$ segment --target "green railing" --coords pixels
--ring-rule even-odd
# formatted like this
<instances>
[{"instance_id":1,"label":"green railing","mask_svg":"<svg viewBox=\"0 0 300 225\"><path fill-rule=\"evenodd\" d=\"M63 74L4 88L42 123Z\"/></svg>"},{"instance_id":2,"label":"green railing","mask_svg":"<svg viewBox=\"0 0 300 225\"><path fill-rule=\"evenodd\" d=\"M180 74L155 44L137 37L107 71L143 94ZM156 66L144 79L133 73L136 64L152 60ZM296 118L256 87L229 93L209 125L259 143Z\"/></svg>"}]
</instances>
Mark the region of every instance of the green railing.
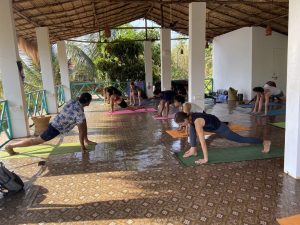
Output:
<instances>
[{"instance_id":1,"label":"green railing","mask_svg":"<svg viewBox=\"0 0 300 225\"><path fill-rule=\"evenodd\" d=\"M46 114L48 114L48 108L46 98L46 91L44 90L38 90L40 91L36 91L30 92L25 94L26 98L27 110L27 115L28 117L37 116L37 115L40 116Z\"/></svg>"},{"instance_id":2,"label":"green railing","mask_svg":"<svg viewBox=\"0 0 300 225\"><path fill-rule=\"evenodd\" d=\"M211 78L206 78L204 81L204 85L205 89L204 89L206 94L208 94L212 92L213 92L213 79Z\"/></svg>"},{"instance_id":3,"label":"green railing","mask_svg":"<svg viewBox=\"0 0 300 225\"><path fill-rule=\"evenodd\" d=\"M57 85L56 87L56 91L57 101L58 107L62 107L60 106L64 105L65 101L65 99L64 86L62 85Z\"/></svg>"},{"instance_id":4,"label":"green railing","mask_svg":"<svg viewBox=\"0 0 300 225\"><path fill-rule=\"evenodd\" d=\"M128 94L128 82L75 82L71 83L71 94L73 99L77 97L82 93L84 92L88 92L92 95L97 96L98 100L104 100L103 92L105 87L109 86L113 86L117 88L121 91L124 96L127 96Z\"/></svg>"},{"instance_id":5,"label":"green railing","mask_svg":"<svg viewBox=\"0 0 300 225\"><path fill-rule=\"evenodd\" d=\"M12 134L11 124L10 119L9 113L8 104L7 100L1 100L0 103L0 108L1 112L0 119L0 128L1 140L3 134L6 136L7 140L2 143L1 143L0 147L1 147L7 143L7 142L11 140L13 135Z\"/></svg>"}]
</instances>

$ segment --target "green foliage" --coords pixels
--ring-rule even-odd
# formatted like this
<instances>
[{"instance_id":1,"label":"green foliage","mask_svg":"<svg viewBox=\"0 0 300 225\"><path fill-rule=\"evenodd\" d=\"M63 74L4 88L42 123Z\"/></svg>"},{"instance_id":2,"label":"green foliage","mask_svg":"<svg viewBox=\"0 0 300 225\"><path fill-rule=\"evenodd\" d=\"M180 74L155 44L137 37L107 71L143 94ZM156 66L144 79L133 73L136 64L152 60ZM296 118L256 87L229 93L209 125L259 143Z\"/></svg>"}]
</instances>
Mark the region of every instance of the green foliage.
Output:
<instances>
[{"instance_id":1,"label":"green foliage","mask_svg":"<svg viewBox=\"0 0 300 225\"><path fill-rule=\"evenodd\" d=\"M129 80L144 80L145 78L143 43L141 40L145 39L145 31L125 30L120 29L116 31L112 34L112 38L110 38L110 43L99 43L97 47L98 47L98 51L102 53L97 56L93 61L102 77L104 77L109 80L114 81L118 80L122 82ZM160 75L160 49L158 44L154 42L152 46L153 54L153 71L154 79L158 79ZM158 31L151 30L148 34L148 39L156 39L159 35ZM128 24L124 26L129 26ZM132 41L137 40L139 41Z\"/></svg>"},{"instance_id":2,"label":"green foliage","mask_svg":"<svg viewBox=\"0 0 300 225\"><path fill-rule=\"evenodd\" d=\"M212 78L212 44L210 44L209 43L208 48L205 49L205 74L206 78Z\"/></svg>"}]
</instances>

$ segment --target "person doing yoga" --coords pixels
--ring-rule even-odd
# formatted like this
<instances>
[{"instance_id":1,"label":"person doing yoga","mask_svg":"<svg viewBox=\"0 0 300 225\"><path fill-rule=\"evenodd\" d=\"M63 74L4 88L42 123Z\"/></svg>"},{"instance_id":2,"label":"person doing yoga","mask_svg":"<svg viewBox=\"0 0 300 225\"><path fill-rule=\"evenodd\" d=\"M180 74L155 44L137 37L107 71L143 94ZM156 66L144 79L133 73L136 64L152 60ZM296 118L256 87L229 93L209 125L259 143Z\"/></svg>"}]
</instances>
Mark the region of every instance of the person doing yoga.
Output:
<instances>
[{"instance_id":1,"label":"person doing yoga","mask_svg":"<svg viewBox=\"0 0 300 225\"><path fill-rule=\"evenodd\" d=\"M133 81L130 84L130 102L129 104L134 106L136 103L136 95L138 98L139 106L141 106L141 105L142 89L136 85L135 84Z\"/></svg>"},{"instance_id":2,"label":"person doing yoga","mask_svg":"<svg viewBox=\"0 0 300 225\"><path fill-rule=\"evenodd\" d=\"M190 140L191 148L185 153L183 157L197 156L196 138L199 138L204 158L198 160L194 162L197 164L203 164L208 162L208 154L207 147L205 139L204 131L213 132L229 140L241 143L263 144L263 148L262 153L268 153L270 149L271 144L271 140L262 140L257 138L251 137L244 137L232 131L226 124L222 122L215 116L210 114L202 113L192 113L189 115L183 112L179 112L175 114L175 122L181 126L185 126L190 125Z\"/></svg>"},{"instance_id":3,"label":"person doing yoga","mask_svg":"<svg viewBox=\"0 0 300 225\"><path fill-rule=\"evenodd\" d=\"M97 144L94 142L89 140L87 134L87 125L85 116L84 111L84 107L89 106L92 99L92 96L88 93L83 93L79 98L74 100L70 100L53 120L53 121L49 123L48 127L40 136L33 138L28 138L22 141L12 144L6 145L5 150L11 155L19 154L13 150L17 147L25 147L29 146L38 145L50 140L61 134L67 133L73 129L77 125L79 132L79 139L81 147L82 152L88 151L84 144L90 145Z\"/></svg>"},{"instance_id":4,"label":"person doing yoga","mask_svg":"<svg viewBox=\"0 0 300 225\"><path fill-rule=\"evenodd\" d=\"M172 104L174 100L175 92L171 90L162 91L162 92L159 90L155 90L153 93L155 97L160 97L161 99L158 108L158 115L157 113L156 117L162 117L163 115L164 109L165 111L165 117L168 118L170 104Z\"/></svg>"},{"instance_id":5,"label":"person doing yoga","mask_svg":"<svg viewBox=\"0 0 300 225\"><path fill-rule=\"evenodd\" d=\"M282 90L278 88L274 82L270 81L263 86L265 87L254 87L253 90L255 92L256 96L255 101L255 105L253 109L252 113L257 114L262 112L262 108L264 104L264 114L267 115L269 106L270 98L275 98L279 100L279 101L283 101L285 100L284 95Z\"/></svg>"}]
</instances>

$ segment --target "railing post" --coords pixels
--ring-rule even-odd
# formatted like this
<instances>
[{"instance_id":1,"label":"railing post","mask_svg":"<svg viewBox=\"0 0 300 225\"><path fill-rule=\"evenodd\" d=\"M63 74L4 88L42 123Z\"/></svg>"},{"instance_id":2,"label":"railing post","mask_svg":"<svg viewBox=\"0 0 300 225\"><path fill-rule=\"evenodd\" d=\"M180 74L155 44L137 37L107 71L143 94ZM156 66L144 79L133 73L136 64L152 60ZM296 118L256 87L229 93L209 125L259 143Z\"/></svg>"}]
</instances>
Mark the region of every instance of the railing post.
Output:
<instances>
[{"instance_id":1,"label":"railing post","mask_svg":"<svg viewBox=\"0 0 300 225\"><path fill-rule=\"evenodd\" d=\"M12 139L13 136L11 124L9 111L8 109L8 105L7 101L5 101L4 108L6 115L6 119L9 132L9 137L7 138Z\"/></svg>"}]
</instances>

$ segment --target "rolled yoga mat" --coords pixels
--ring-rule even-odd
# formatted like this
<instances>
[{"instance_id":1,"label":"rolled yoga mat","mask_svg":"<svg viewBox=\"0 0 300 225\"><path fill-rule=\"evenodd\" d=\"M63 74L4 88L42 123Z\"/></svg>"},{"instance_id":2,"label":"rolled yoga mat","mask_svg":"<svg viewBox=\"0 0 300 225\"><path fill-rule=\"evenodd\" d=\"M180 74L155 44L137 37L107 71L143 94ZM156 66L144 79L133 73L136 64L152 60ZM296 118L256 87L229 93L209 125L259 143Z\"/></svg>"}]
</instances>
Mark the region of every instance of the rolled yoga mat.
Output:
<instances>
[{"instance_id":1,"label":"rolled yoga mat","mask_svg":"<svg viewBox=\"0 0 300 225\"><path fill-rule=\"evenodd\" d=\"M14 159L19 158L36 157L47 158L53 155L66 154L68 153L81 152L81 150L80 143L64 143L60 145L50 145L44 144L27 147L15 148L14 150L19 153L19 154L11 156L4 150L0 150L0 160ZM93 149L96 145L90 145L89 144L88 149L89 150Z\"/></svg>"},{"instance_id":2,"label":"rolled yoga mat","mask_svg":"<svg viewBox=\"0 0 300 225\"><path fill-rule=\"evenodd\" d=\"M283 148L272 147L272 145L269 153L262 153L262 145L252 145L248 146L236 147L218 148L214 148L208 149L208 156L209 160L206 164L212 164L223 163L243 161L263 159L266 159L282 157L284 156L284 152ZM182 165L188 166L192 166L196 165L195 161L203 157L202 151L199 149L197 156L192 156L187 158L183 158L184 153L182 152L174 153L175 156Z\"/></svg>"}]
</instances>

